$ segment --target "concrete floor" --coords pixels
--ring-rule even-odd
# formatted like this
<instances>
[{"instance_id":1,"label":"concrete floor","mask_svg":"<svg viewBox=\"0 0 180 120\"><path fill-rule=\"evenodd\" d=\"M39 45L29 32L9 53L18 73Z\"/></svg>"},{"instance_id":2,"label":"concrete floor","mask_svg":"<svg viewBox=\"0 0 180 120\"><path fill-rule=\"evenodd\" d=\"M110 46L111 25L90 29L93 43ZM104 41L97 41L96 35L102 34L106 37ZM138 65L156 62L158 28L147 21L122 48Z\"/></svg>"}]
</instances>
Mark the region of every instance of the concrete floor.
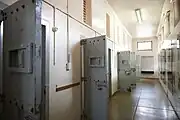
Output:
<instances>
[{"instance_id":1,"label":"concrete floor","mask_svg":"<svg viewBox=\"0 0 180 120\"><path fill-rule=\"evenodd\" d=\"M110 102L110 120L157 120L178 120L178 119L172 107L160 85L158 81L154 80L140 80L137 84L136 89L135 89L130 93L117 92L111 99Z\"/></svg>"}]
</instances>

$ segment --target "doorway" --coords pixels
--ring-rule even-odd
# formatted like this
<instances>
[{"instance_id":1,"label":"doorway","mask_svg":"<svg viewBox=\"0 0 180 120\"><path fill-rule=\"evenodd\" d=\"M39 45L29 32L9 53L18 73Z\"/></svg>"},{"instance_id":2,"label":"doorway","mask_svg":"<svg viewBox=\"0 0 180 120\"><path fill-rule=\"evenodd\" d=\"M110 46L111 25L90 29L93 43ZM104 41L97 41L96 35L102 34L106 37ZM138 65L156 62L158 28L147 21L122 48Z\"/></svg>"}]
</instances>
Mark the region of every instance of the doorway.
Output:
<instances>
[{"instance_id":1,"label":"doorway","mask_svg":"<svg viewBox=\"0 0 180 120\"><path fill-rule=\"evenodd\" d=\"M109 83L109 97L111 97L112 91L112 77L111 64L112 60L111 62L111 58L112 52L111 54L111 49L108 49L108 67L109 79L108 77Z\"/></svg>"},{"instance_id":2,"label":"doorway","mask_svg":"<svg viewBox=\"0 0 180 120\"><path fill-rule=\"evenodd\" d=\"M48 120L49 118L49 113L48 115L49 111L49 86L48 88L49 82L49 73L48 75L49 71L49 42L47 38L47 27L48 25L43 22L44 24L41 25L42 31L42 100L41 115L41 120Z\"/></svg>"}]
</instances>

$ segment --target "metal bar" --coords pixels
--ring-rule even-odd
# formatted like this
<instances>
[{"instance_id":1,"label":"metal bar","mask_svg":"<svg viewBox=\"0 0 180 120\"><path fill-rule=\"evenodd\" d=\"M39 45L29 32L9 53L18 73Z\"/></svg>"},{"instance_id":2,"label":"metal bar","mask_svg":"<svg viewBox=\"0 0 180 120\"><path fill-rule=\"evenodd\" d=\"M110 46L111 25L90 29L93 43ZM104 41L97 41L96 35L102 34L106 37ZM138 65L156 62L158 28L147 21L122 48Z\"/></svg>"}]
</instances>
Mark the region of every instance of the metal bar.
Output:
<instances>
[{"instance_id":1,"label":"metal bar","mask_svg":"<svg viewBox=\"0 0 180 120\"><path fill-rule=\"evenodd\" d=\"M54 41L53 48L53 65L55 65L56 60L55 62L56 56L55 55L56 53L55 46L56 48L55 44L56 40L55 35L55 31L53 31L53 43ZM42 0L42 1L53 8L53 27L55 27L55 17L56 19L55 14L55 8L56 10L55 6L48 2L44 0Z\"/></svg>"},{"instance_id":2,"label":"metal bar","mask_svg":"<svg viewBox=\"0 0 180 120\"><path fill-rule=\"evenodd\" d=\"M98 32L88 25L78 20L70 15L68 15L69 17L81 24L95 32L101 35L102 35L102 34Z\"/></svg>"},{"instance_id":3,"label":"metal bar","mask_svg":"<svg viewBox=\"0 0 180 120\"><path fill-rule=\"evenodd\" d=\"M57 64L56 63L56 40L55 31L53 31L53 37L54 35L53 40L54 44L53 45L53 65ZM55 7L53 7L53 27L55 27L55 20L56 18L55 13L56 15L55 11Z\"/></svg>"},{"instance_id":4,"label":"metal bar","mask_svg":"<svg viewBox=\"0 0 180 120\"><path fill-rule=\"evenodd\" d=\"M52 4L44 0L43 1L43 2L51 6L52 7L54 7Z\"/></svg>"},{"instance_id":5,"label":"metal bar","mask_svg":"<svg viewBox=\"0 0 180 120\"><path fill-rule=\"evenodd\" d=\"M75 83L63 86L60 87L56 87L56 92L62 91L67 89L75 87L80 85L80 82L76 82L78 83Z\"/></svg>"},{"instance_id":6,"label":"metal bar","mask_svg":"<svg viewBox=\"0 0 180 120\"><path fill-rule=\"evenodd\" d=\"M53 25L55 28L55 18L56 20L55 15L55 9L61 12L66 15L67 15L67 60L66 67L66 71L69 71L70 55L70 45L69 30L69 18L73 19L74 20L84 26L95 32L97 34L101 35L101 34L88 25L80 21L73 17L74 16L69 15L69 9L68 7L69 1L67 0L67 12L64 12L64 11L60 9L55 7L55 6L48 2L44 0L43 1L43 2L49 5L53 8ZM54 66L56 62L55 58L56 60L56 51L55 47L56 47L55 41L56 43L55 33L54 31L53 35L54 33L54 37L53 39L54 43L53 48L53 64Z\"/></svg>"},{"instance_id":7,"label":"metal bar","mask_svg":"<svg viewBox=\"0 0 180 120\"><path fill-rule=\"evenodd\" d=\"M82 109L82 79L80 82L80 101L81 115L81 120L82 120L82 112L83 114ZM82 77L82 49L81 51L82 47L81 45L80 48L80 77Z\"/></svg>"},{"instance_id":8,"label":"metal bar","mask_svg":"<svg viewBox=\"0 0 180 120\"><path fill-rule=\"evenodd\" d=\"M80 103L81 107L80 105L81 109L81 120L83 120L83 112L84 114L83 110L83 105L84 107L83 102L84 104L83 100L83 96L82 98L83 92L82 93L83 89L83 83L84 83L81 79L80 84L80 96L81 96L80 100L81 98ZM83 59L82 61L83 57L83 45L80 45L80 76L81 78L84 77L83 74L82 69L83 71L83 63L82 65Z\"/></svg>"},{"instance_id":9,"label":"metal bar","mask_svg":"<svg viewBox=\"0 0 180 120\"><path fill-rule=\"evenodd\" d=\"M69 18L67 15L67 60L66 67L66 71L69 71L70 70L69 66L70 60L70 45L69 32ZM68 8L69 1L67 0L67 14L69 14L69 6Z\"/></svg>"}]
</instances>

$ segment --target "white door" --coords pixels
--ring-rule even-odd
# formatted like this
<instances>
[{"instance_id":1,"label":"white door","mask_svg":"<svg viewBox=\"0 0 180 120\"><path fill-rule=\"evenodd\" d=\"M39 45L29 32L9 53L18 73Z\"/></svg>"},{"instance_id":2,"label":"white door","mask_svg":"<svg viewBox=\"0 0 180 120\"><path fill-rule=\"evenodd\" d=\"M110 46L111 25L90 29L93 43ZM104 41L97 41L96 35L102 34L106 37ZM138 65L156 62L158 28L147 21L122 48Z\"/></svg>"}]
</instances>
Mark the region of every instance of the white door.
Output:
<instances>
[{"instance_id":1,"label":"white door","mask_svg":"<svg viewBox=\"0 0 180 120\"><path fill-rule=\"evenodd\" d=\"M146 71L144 72L149 71L151 72L154 71L154 57L152 56L142 56L141 59L141 71Z\"/></svg>"}]
</instances>

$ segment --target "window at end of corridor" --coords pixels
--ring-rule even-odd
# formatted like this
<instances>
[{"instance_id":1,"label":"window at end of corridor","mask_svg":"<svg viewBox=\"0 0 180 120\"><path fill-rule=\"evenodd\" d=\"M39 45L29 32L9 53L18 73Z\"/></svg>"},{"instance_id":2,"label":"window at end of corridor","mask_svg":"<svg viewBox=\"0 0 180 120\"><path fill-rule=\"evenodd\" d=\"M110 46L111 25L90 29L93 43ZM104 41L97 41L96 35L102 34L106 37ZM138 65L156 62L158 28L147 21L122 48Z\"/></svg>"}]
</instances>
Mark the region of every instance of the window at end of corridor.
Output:
<instances>
[{"instance_id":1,"label":"window at end of corridor","mask_svg":"<svg viewBox=\"0 0 180 120\"><path fill-rule=\"evenodd\" d=\"M152 51L152 41L145 41L141 42L137 42L137 50L140 51Z\"/></svg>"}]
</instances>

